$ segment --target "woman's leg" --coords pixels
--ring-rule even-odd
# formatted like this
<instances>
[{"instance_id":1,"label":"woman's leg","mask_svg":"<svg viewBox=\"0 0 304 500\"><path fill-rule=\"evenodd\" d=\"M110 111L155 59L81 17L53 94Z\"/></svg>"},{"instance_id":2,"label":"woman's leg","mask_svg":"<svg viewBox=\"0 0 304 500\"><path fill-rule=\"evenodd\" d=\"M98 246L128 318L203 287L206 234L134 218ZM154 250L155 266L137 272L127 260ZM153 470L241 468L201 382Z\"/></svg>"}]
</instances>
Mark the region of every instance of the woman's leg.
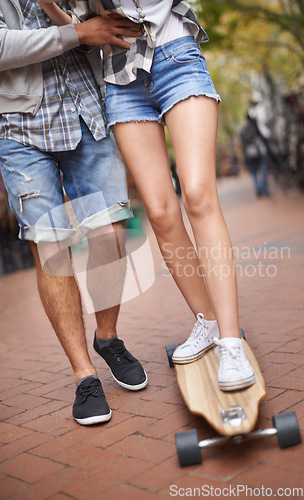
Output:
<instances>
[{"instance_id":1,"label":"woman's leg","mask_svg":"<svg viewBox=\"0 0 304 500\"><path fill-rule=\"evenodd\" d=\"M255 381L254 372L246 356L239 330L237 288L233 254L230 239L220 206L217 193L215 167L217 124L218 126L218 105L215 100L202 96L190 98L180 102L169 111L166 116L166 121L176 157L182 189L184 203L193 231L200 259L205 271L205 278L220 330L221 339L212 339L219 347L219 363L218 380L220 388L224 391L238 390L252 385Z\"/></svg>"},{"instance_id":2,"label":"woman's leg","mask_svg":"<svg viewBox=\"0 0 304 500\"><path fill-rule=\"evenodd\" d=\"M206 289L204 280L199 274L199 262L188 234L185 228L179 203L172 182L163 126L155 122L129 122L115 124L114 132L126 164L132 175L157 239L161 251L171 273L194 315L202 312L208 320L213 320L214 316L212 308ZM189 274L189 269L194 271Z\"/></svg>"},{"instance_id":3,"label":"woman's leg","mask_svg":"<svg viewBox=\"0 0 304 500\"><path fill-rule=\"evenodd\" d=\"M202 96L188 98L174 106L166 115L166 122L175 153L182 190L184 205L192 227L200 259L203 266L208 290L219 326L221 337L240 337L238 317L238 310L237 289L234 262L230 239L220 206L217 193L215 164L216 150L216 140L218 121L218 105L216 100Z\"/></svg>"}]
</instances>

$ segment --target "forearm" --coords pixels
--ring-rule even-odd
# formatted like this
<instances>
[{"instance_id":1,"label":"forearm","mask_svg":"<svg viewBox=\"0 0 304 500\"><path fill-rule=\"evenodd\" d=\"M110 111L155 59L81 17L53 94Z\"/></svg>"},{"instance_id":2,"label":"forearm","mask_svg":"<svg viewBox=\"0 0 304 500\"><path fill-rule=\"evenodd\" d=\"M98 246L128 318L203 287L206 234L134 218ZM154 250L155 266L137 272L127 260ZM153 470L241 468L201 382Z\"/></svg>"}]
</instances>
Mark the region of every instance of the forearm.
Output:
<instances>
[{"instance_id":1,"label":"forearm","mask_svg":"<svg viewBox=\"0 0 304 500\"><path fill-rule=\"evenodd\" d=\"M59 6L54 3L50 3L45 0L38 0L39 5L42 7L45 12L55 25L60 26L61 26L72 23L72 21L71 16L66 13L62 10L61 10Z\"/></svg>"},{"instance_id":2,"label":"forearm","mask_svg":"<svg viewBox=\"0 0 304 500\"><path fill-rule=\"evenodd\" d=\"M0 29L0 71L3 71L15 68L27 66L31 64L38 63L58 56L71 49L79 46L80 42L76 31L74 25L68 25L59 27L53 26L49 28L36 30L11 30L4 28Z\"/></svg>"}]
</instances>

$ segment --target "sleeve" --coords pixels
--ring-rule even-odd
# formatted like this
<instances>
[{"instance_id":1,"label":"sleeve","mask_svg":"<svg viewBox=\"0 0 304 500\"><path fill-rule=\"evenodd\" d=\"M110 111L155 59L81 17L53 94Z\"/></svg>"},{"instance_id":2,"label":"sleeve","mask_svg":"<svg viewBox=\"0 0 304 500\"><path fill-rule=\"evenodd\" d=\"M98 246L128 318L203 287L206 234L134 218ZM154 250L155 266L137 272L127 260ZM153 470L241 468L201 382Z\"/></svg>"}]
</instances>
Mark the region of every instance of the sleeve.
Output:
<instances>
[{"instance_id":1,"label":"sleeve","mask_svg":"<svg viewBox=\"0 0 304 500\"><path fill-rule=\"evenodd\" d=\"M77 33L73 24L58 27L52 26L48 28L35 30L12 30L7 27L0 15L0 71L5 71L11 69L27 66L31 64L41 62L57 56L80 45L79 39Z\"/></svg>"}]
</instances>

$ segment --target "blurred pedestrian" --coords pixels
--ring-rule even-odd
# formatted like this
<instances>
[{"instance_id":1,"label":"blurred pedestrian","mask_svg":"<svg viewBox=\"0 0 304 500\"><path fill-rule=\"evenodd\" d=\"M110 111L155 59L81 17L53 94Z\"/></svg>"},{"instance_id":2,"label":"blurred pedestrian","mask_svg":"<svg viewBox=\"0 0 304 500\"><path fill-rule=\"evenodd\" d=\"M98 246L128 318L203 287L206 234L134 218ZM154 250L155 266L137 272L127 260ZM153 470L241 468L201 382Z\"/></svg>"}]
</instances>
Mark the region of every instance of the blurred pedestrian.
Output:
<instances>
[{"instance_id":1,"label":"blurred pedestrian","mask_svg":"<svg viewBox=\"0 0 304 500\"><path fill-rule=\"evenodd\" d=\"M248 170L253 177L256 195L259 197L264 196L269 197L268 174L268 154L265 139L259 129L256 119L252 117L248 114L246 125L242 130L240 134L243 146L243 151L245 164Z\"/></svg>"},{"instance_id":2,"label":"blurred pedestrian","mask_svg":"<svg viewBox=\"0 0 304 500\"><path fill-rule=\"evenodd\" d=\"M99 45L109 42L128 50L131 45L117 37L134 35L134 23L115 15L106 19L95 18L79 25L55 26L35 0L1 0L0 11L0 152L1 168L11 206L20 226L20 238L29 241L36 261L39 293L45 311L70 361L77 386L72 416L81 424L87 425L110 420L111 412L87 349L79 290L73 271L69 247L75 233L65 209L60 170L63 175L63 185L74 209L80 230L87 235L90 246L89 258L91 295L93 303L100 293L108 295L113 292L109 283L94 281L94 267L121 257L121 250L118 243L118 227L132 215L127 195L124 164L117 157L115 145L107 132L100 88L102 84ZM95 309L97 325L94 341L94 348L108 364L115 379L122 386L131 390L139 390L147 385L147 377L141 365L126 349L122 340L117 338L116 325L120 305L115 302L105 310ZM124 279L122 266L120 280ZM116 222L114 231L109 228Z\"/></svg>"}]
</instances>

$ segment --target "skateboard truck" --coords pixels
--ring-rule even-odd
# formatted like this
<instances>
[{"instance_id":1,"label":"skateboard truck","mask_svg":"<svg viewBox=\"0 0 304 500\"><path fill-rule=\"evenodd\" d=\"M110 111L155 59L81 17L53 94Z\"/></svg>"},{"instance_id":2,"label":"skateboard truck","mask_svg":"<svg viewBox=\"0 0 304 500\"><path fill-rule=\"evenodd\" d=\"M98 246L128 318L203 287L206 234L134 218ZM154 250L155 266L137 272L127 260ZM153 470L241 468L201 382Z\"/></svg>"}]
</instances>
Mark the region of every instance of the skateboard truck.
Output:
<instances>
[{"instance_id":1,"label":"skateboard truck","mask_svg":"<svg viewBox=\"0 0 304 500\"><path fill-rule=\"evenodd\" d=\"M175 435L177 451L179 462L181 466L194 465L202 462L202 458L201 449L220 445L228 443L239 444L248 439L251 440L269 437L276 435L278 440L279 447L282 448L294 446L302 442L300 431L295 412L275 415L272 418L273 427L268 429L256 430L246 434L239 434L231 436L221 436L200 441L196 430L192 430L176 433Z\"/></svg>"}]
</instances>

